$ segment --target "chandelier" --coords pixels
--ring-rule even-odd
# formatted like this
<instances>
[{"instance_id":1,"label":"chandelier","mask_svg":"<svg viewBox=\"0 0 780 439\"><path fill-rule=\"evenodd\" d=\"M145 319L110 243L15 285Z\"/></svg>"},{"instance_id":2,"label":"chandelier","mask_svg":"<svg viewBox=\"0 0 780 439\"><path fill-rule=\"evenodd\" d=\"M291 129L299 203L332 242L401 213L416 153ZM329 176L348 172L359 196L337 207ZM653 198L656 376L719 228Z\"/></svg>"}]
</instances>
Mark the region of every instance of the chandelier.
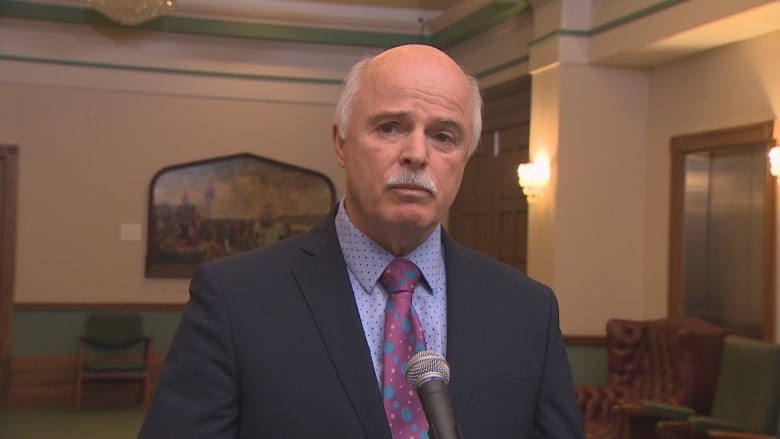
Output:
<instances>
[{"instance_id":1,"label":"chandelier","mask_svg":"<svg viewBox=\"0 0 780 439\"><path fill-rule=\"evenodd\" d=\"M95 9L113 20L125 25L136 25L151 20L174 10L175 0L87 0Z\"/></svg>"}]
</instances>

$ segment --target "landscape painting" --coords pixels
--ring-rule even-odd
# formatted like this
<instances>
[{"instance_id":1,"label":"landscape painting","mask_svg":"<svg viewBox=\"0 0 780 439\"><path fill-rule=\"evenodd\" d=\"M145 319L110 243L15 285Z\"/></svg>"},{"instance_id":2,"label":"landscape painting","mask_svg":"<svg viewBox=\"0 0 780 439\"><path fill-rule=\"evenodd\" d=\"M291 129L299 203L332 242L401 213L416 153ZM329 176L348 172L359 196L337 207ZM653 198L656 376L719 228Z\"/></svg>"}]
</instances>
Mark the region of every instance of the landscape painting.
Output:
<instances>
[{"instance_id":1,"label":"landscape painting","mask_svg":"<svg viewBox=\"0 0 780 439\"><path fill-rule=\"evenodd\" d=\"M335 191L331 180L323 174L250 154L242 154L166 167L157 173L152 180L149 190L148 244L146 262L146 277L190 277L198 264L264 246L309 230L324 218L335 203Z\"/></svg>"}]
</instances>

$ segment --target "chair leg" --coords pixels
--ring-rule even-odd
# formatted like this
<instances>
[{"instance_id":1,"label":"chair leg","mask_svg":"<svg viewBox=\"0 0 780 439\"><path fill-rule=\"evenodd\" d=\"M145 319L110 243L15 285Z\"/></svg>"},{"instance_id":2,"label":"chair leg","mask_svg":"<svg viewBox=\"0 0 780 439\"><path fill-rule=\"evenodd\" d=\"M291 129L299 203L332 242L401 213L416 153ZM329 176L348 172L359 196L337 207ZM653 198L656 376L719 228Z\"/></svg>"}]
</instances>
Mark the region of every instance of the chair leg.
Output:
<instances>
[{"instance_id":1,"label":"chair leg","mask_svg":"<svg viewBox=\"0 0 780 439\"><path fill-rule=\"evenodd\" d=\"M145 410L148 410L149 408L151 397L151 377L148 373L144 381L143 388L143 395L142 393L143 400L143 405Z\"/></svg>"},{"instance_id":2,"label":"chair leg","mask_svg":"<svg viewBox=\"0 0 780 439\"><path fill-rule=\"evenodd\" d=\"M82 388L82 374L80 369L77 375L75 395L75 408L77 412L80 411L81 402Z\"/></svg>"}]
</instances>

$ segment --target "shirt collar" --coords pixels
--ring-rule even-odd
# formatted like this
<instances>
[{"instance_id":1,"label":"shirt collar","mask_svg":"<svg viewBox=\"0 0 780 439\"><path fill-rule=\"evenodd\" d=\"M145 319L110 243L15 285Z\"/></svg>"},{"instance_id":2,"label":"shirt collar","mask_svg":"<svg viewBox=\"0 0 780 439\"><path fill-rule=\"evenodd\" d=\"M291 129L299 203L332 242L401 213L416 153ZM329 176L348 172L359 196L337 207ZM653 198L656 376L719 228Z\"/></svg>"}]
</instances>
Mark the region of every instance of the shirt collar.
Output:
<instances>
[{"instance_id":1,"label":"shirt collar","mask_svg":"<svg viewBox=\"0 0 780 439\"><path fill-rule=\"evenodd\" d=\"M335 220L337 236L347 266L366 293L371 294L382 273L389 263L396 257L362 232L352 223L346 211L343 198L339 205ZM441 225L438 225L425 241L405 257L416 265L419 269L427 292L432 293L432 284L429 280L437 278L436 274L443 265L443 253L441 241ZM436 258L423 258L424 254L436 254Z\"/></svg>"}]
</instances>

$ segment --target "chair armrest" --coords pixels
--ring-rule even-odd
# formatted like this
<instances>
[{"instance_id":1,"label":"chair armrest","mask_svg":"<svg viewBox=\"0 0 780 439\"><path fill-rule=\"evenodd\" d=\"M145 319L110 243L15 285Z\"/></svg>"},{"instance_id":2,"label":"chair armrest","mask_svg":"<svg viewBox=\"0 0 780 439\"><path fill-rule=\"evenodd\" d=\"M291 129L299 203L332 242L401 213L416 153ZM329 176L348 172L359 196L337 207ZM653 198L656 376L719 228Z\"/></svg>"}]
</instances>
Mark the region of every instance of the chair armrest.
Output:
<instances>
[{"instance_id":1,"label":"chair armrest","mask_svg":"<svg viewBox=\"0 0 780 439\"><path fill-rule=\"evenodd\" d=\"M618 437L624 438L639 437L656 437L656 426L659 421L680 420L684 420L695 413L692 408L663 403L657 401L631 400L624 400L613 406L613 411L618 421Z\"/></svg>"},{"instance_id":2,"label":"chair armrest","mask_svg":"<svg viewBox=\"0 0 780 439\"><path fill-rule=\"evenodd\" d=\"M703 432L714 429L719 430L741 431L742 432L746 431L745 426L731 422L716 418L704 416L693 416L688 419L692 429L699 432Z\"/></svg>"},{"instance_id":3,"label":"chair armrest","mask_svg":"<svg viewBox=\"0 0 780 439\"><path fill-rule=\"evenodd\" d=\"M641 411L643 415L648 416L671 420L683 420L695 415L695 410L689 407L682 406L671 404L654 401L642 401Z\"/></svg>"},{"instance_id":4,"label":"chair armrest","mask_svg":"<svg viewBox=\"0 0 780 439\"><path fill-rule=\"evenodd\" d=\"M619 402L613 406L613 412L617 415L640 416L644 414L642 401L628 400L624 400Z\"/></svg>"},{"instance_id":5,"label":"chair armrest","mask_svg":"<svg viewBox=\"0 0 780 439\"><path fill-rule=\"evenodd\" d=\"M753 433L725 430L710 429L706 431L707 437L711 439L775 439L778 436Z\"/></svg>"}]
</instances>

